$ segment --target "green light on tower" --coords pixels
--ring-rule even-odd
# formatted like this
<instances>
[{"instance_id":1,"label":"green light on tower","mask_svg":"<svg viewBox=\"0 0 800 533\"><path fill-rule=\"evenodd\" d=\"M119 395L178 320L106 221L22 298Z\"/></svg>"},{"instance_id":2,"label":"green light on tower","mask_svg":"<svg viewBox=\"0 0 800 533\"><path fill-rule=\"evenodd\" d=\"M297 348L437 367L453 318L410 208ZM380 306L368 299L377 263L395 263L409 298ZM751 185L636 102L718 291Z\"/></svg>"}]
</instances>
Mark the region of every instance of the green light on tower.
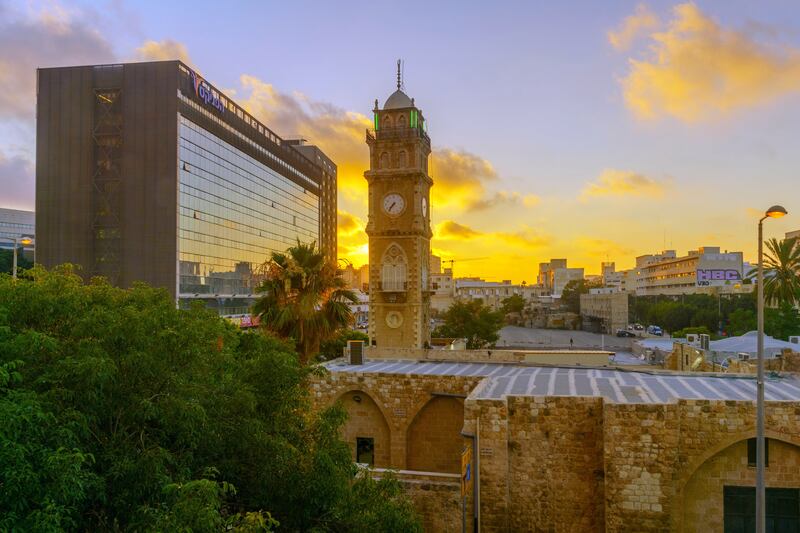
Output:
<instances>
[{"instance_id":1,"label":"green light on tower","mask_svg":"<svg viewBox=\"0 0 800 533\"><path fill-rule=\"evenodd\" d=\"M375 112L374 115L374 127L375 131L378 131L379 127L379 120L377 112Z\"/></svg>"}]
</instances>

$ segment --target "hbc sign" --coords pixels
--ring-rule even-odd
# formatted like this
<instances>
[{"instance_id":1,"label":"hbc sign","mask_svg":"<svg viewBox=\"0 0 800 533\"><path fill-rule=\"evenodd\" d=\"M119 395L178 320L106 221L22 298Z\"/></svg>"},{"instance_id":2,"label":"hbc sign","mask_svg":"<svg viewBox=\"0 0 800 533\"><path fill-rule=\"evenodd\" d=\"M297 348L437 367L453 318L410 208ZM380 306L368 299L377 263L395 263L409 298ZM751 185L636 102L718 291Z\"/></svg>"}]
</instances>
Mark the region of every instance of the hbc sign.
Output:
<instances>
[{"instance_id":1,"label":"hbc sign","mask_svg":"<svg viewBox=\"0 0 800 533\"><path fill-rule=\"evenodd\" d=\"M192 70L190 70L193 84L197 97L207 105L209 105L221 112L225 112L225 107L221 101L219 93L211 89L210 85Z\"/></svg>"},{"instance_id":2,"label":"hbc sign","mask_svg":"<svg viewBox=\"0 0 800 533\"><path fill-rule=\"evenodd\" d=\"M734 282L741 281L741 275L739 271L734 269L697 269L696 274L697 284L702 286L706 285L710 285L714 282Z\"/></svg>"}]
</instances>

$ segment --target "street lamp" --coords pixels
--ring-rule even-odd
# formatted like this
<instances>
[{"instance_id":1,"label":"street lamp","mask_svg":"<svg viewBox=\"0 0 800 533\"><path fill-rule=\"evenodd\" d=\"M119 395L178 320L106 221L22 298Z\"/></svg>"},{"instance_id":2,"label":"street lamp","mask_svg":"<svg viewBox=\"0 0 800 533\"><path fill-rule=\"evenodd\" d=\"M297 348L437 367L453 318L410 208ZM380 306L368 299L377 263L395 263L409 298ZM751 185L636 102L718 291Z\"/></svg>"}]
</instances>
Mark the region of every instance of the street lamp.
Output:
<instances>
[{"instance_id":1,"label":"street lamp","mask_svg":"<svg viewBox=\"0 0 800 533\"><path fill-rule=\"evenodd\" d=\"M778 205L774 205L768 209L759 221L758 228L758 249L757 292L757 393L756 448L757 455L756 476L756 533L765 533L766 520L765 513L765 441L764 370L764 303L763 280L763 221L769 218L779 218L787 214L786 209Z\"/></svg>"},{"instance_id":2,"label":"street lamp","mask_svg":"<svg viewBox=\"0 0 800 533\"><path fill-rule=\"evenodd\" d=\"M3 239L13 242L14 246L13 251L13 257L12 278L17 279L18 252L18 248L21 243L25 247L33 242L32 237L25 235L18 237L3 237Z\"/></svg>"}]
</instances>

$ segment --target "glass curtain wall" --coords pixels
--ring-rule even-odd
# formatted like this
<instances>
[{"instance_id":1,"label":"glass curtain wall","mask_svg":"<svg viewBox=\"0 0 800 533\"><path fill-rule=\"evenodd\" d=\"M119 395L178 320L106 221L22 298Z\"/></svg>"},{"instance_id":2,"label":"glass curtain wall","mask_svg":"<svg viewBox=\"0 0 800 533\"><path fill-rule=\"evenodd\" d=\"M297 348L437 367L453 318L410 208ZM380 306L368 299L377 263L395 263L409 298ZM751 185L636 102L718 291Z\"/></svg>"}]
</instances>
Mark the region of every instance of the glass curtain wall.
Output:
<instances>
[{"instance_id":1,"label":"glass curtain wall","mask_svg":"<svg viewBox=\"0 0 800 533\"><path fill-rule=\"evenodd\" d=\"M186 307L192 299L201 299L224 315L245 314L253 299L259 268L268 259L273 251L283 251L298 242L318 241L319 223L319 200L317 196L183 117L179 114L179 290L181 305Z\"/></svg>"}]
</instances>

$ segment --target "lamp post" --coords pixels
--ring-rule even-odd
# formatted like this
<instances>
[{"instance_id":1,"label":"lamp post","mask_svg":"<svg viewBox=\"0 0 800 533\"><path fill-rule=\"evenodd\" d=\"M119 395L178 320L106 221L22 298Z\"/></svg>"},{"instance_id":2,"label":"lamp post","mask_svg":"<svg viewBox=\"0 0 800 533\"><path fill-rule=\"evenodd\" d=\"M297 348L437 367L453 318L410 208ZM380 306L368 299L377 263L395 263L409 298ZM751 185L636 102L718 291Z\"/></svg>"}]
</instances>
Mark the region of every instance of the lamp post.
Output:
<instances>
[{"instance_id":1,"label":"lamp post","mask_svg":"<svg viewBox=\"0 0 800 533\"><path fill-rule=\"evenodd\" d=\"M32 243L32 238L26 235L19 237L3 237L3 239L13 242L13 255L12 278L17 280L18 252L18 248L20 244L26 246Z\"/></svg>"},{"instance_id":2,"label":"lamp post","mask_svg":"<svg viewBox=\"0 0 800 533\"><path fill-rule=\"evenodd\" d=\"M756 533L765 533L766 529L765 474L765 440L764 369L764 303L763 280L763 221L769 218L780 218L788 213L782 206L776 205L769 208L759 221L758 228L758 257L757 280L757 397L756 436L756 529Z\"/></svg>"}]
</instances>

